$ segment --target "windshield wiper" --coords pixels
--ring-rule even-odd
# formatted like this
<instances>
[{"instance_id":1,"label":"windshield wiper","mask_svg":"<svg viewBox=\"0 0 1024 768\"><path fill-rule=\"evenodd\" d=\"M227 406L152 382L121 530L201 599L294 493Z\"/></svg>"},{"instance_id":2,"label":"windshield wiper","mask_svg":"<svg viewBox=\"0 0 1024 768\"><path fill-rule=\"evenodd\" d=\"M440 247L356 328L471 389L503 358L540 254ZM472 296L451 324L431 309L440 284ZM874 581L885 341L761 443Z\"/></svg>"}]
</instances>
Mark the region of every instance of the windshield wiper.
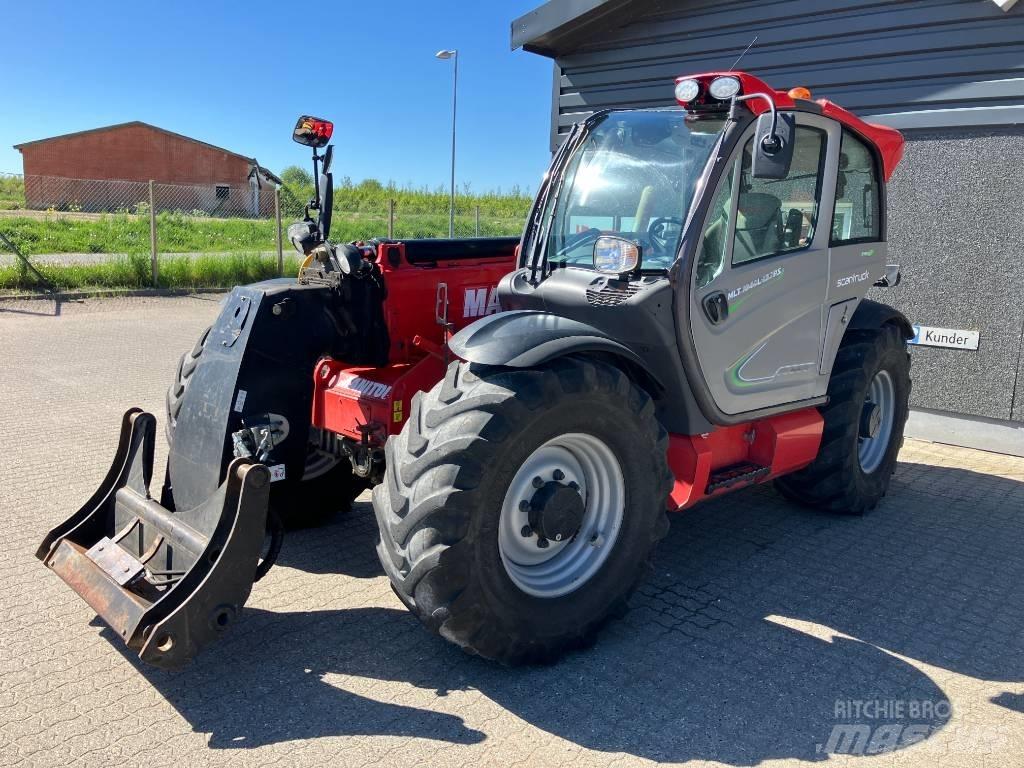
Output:
<instances>
[{"instance_id":1,"label":"windshield wiper","mask_svg":"<svg viewBox=\"0 0 1024 768\"><path fill-rule=\"evenodd\" d=\"M531 255L531 283L538 284L538 271L542 280L546 274L548 261L547 254L548 237L544 237L542 244L540 236L549 231L565 181L564 170L575 151L590 133L590 127L594 118L599 116L603 117L605 113L598 113L581 124L575 124L574 129L578 128L575 134L571 133L563 145L560 155L553 166L548 179L550 179L541 213L547 208L549 197L551 204L546 227L539 221L535 226L540 227L534 240ZM552 186L557 183L557 188L552 198ZM542 249L539 253L539 260L537 250L538 246Z\"/></svg>"}]
</instances>

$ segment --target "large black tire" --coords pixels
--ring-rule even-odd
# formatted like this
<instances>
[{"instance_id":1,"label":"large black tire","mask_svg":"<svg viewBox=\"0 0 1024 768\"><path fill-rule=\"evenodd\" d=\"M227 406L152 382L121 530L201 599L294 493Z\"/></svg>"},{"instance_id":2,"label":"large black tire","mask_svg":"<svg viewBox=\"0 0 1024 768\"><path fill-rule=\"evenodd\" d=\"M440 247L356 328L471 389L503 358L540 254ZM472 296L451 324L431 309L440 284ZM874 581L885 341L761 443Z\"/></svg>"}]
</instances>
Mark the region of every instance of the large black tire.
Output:
<instances>
[{"instance_id":1,"label":"large black tire","mask_svg":"<svg viewBox=\"0 0 1024 768\"><path fill-rule=\"evenodd\" d=\"M272 485L270 495L271 510L287 529L314 527L328 522L339 512L347 512L358 495L368 487L366 482L354 476L349 460L342 458L333 468L313 478L290 479ZM198 365L212 327L203 330L193 349L181 356L174 381L166 393L166 405L167 417L165 427L168 444L172 443L178 417L191 376Z\"/></svg>"},{"instance_id":2,"label":"large black tire","mask_svg":"<svg viewBox=\"0 0 1024 768\"><path fill-rule=\"evenodd\" d=\"M625 610L627 599L644 573L654 546L667 532L666 500L673 479L667 465L668 435L656 419L652 399L620 370L603 363L561 358L538 369L479 368L466 363L452 363L443 381L413 399L410 417L402 432L386 443L386 479L374 489L373 501L380 534L377 552L398 597L429 628L469 652L508 664L551 662L567 650L588 645L605 622ZM599 569L565 595L536 597L517 586L506 570L498 545L501 510L510 483L526 459L548 441L571 433L597 437L614 455L622 474L625 504L619 533Z\"/></svg>"},{"instance_id":3,"label":"large black tire","mask_svg":"<svg viewBox=\"0 0 1024 768\"><path fill-rule=\"evenodd\" d=\"M829 401L821 410L824 420L822 442L816 460L804 469L776 480L775 487L788 499L817 509L840 514L861 514L875 507L887 491L902 443L911 388L910 359L902 332L894 325L886 325L876 331L850 331L845 336L836 357L828 389ZM862 419L871 382L880 371L887 372L892 382L894 393L893 421L888 443L878 465L865 472L859 456Z\"/></svg>"}]
</instances>

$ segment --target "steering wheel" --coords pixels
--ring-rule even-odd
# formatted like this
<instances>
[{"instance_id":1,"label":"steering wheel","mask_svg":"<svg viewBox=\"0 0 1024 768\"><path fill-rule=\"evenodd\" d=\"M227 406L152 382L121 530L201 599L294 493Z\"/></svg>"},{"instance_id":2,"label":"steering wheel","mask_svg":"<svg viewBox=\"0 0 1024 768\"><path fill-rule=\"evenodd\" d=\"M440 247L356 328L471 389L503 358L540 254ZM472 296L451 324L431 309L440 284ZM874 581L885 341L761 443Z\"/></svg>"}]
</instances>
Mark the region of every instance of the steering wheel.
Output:
<instances>
[{"instance_id":1,"label":"steering wheel","mask_svg":"<svg viewBox=\"0 0 1024 768\"><path fill-rule=\"evenodd\" d=\"M678 217L658 217L651 221L648 228L647 235L655 247L659 251L664 251L668 250L671 241L667 233L668 225L675 225L681 229L684 224L683 219Z\"/></svg>"}]
</instances>

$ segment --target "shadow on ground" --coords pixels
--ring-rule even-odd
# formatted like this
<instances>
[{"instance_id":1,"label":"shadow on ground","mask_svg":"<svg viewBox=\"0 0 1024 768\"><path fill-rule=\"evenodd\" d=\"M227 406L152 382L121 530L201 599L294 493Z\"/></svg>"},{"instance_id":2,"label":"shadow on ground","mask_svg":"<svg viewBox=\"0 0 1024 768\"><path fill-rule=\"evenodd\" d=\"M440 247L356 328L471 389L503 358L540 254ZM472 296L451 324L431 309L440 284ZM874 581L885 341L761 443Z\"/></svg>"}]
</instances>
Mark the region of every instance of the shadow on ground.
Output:
<instances>
[{"instance_id":1,"label":"shadow on ground","mask_svg":"<svg viewBox=\"0 0 1024 768\"><path fill-rule=\"evenodd\" d=\"M744 492L678 516L656 557L654 571L634 596L629 616L610 625L594 648L573 654L554 666L511 670L470 657L425 631L400 607L283 613L249 610L234 634L204 653L188 670L174 674L138 667L199 732L210 732L212 748L235 748L339 734L394 734L470 744L487 737L444 709L456 709L422 696L474 689L532 725L590 749L626 753L658 761L714 760L748 766L771 758L827 759L823 747L854 701L932 701L936 713L930 719L896 722L924 727L925 738L945 725L948 709L943 691L925 674L888 651L977 678L1015 682L1024 680L1024 611L1016 593L1024 575L1024 483L965 470L901 463L885 505L864 518L830 518L789 505L767 488ZM316 572L371 574L373 535L370 506L362 504L350 515L316 535L303 534L291 541L289 564ZM423 706L383 702L346 691L343 676L402 682L410 687L381 686L372 690ZM1006 693L997 703L1020 711L1020 696ZM790 628L796 621L819 627L816 633ZM869 719L872 729L890 721Z\"/></svg>"}]
</instances>

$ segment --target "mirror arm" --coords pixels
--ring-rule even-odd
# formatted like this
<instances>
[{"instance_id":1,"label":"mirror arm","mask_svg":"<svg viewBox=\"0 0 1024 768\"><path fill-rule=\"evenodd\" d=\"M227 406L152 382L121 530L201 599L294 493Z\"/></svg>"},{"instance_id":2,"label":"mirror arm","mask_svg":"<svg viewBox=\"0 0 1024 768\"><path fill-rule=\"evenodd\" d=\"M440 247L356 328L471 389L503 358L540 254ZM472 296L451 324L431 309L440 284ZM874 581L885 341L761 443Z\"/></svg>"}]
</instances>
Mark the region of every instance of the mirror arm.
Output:
<instances>
[{"instance_id":1,"label":"mirror arm","mask_svg":"<svg viewBox=\"0 0 1024 768\"><path fill-rule=\"evenodd\" d=\"M779 150L777 129L778 115L774 101L770 96L764 93L755 93L741 96L739 95L733 97L730 107L729 118L730 120L735 118L735 108L737 103L759 98L765 100L768 104L771 115L771 125L770 138L766 137L762 144L764 150L769 154L774 154ZM773 143L769 147L769 139Z\"/></svg>"},{"instance_id":2,"label":"mirror arm","mask_svg":"<svg viewBox=\"0 0 1024 768\"><path fill-rule=\"evenodd\" d=\"M312 155L313 157L313 169L314 191L314 200L318 211L320 207L320 198L319 177L318 164L319 156L315 147L314 146Z\"/></svg>"}]
</instances>

